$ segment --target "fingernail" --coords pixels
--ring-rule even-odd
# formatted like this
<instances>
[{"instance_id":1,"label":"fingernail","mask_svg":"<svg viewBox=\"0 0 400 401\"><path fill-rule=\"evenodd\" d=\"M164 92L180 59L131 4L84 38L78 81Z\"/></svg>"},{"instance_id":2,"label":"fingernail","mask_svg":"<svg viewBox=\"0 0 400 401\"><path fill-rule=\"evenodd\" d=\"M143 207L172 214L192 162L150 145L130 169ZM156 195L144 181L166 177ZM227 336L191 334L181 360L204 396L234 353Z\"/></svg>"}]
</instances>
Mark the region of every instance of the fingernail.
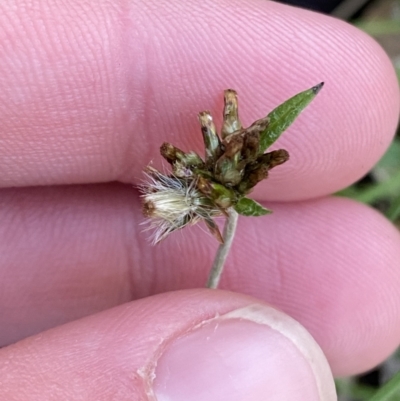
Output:
<instances>
[{"instance_id":1,"label":"fingernail","mask_svg":"<svg viewBox=\"0 0 400 401\"><path fill-rule=\"evenodd\" d=\"M316 400L332 401L336 399L335 387L329 366L321 350L309 333L298 323L283 313L267 306L253 305L229 313L204 322L200 325L170 342L160 357L154 372L153 391L157 401L216 401L227 400L231 401Z\"/></svg>"}]
</instances>

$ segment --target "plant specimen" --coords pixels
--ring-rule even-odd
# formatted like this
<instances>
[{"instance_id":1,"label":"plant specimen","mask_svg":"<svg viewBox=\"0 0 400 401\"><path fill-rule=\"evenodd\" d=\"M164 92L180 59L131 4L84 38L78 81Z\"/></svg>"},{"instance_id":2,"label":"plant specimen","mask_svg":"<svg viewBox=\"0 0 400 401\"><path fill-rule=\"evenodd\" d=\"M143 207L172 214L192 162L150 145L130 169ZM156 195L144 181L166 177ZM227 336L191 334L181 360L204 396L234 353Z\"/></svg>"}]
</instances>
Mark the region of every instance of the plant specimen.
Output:
<instances>
[{"instance_id":1,"label":"plant specimen","mask_svg":"<svg viewBox=\"0 0 400 401\"><path fill-rule=\"evenodd\" d=\"M276 108L265 117L256 121L247 128L243 128L239 118L237 94L232 88L224 91L223 123L220 135L218 134L211 115L207 110L198 114L205 148L204 159L193 151L186 152L167 142L163 143L160 149L161 156L171 165L172 173L165 174L150 166L145 169L146 180L140 187L143 203L143 214L148 218L149 228L153 230L153 243L156 244L178 229L203 221L211 233L220 243L207 283L208 288L217 288L224 264L234 237L238 216L261 216L272 212L247 196L259 182L267 178L271 169L289 160L289 153L283 149L264 153L280 136L313 99L322 87L323 82L294 96ZM222 235L214 219L219 216L226 216L226 222Z\"/></svg>"}]
</instances>

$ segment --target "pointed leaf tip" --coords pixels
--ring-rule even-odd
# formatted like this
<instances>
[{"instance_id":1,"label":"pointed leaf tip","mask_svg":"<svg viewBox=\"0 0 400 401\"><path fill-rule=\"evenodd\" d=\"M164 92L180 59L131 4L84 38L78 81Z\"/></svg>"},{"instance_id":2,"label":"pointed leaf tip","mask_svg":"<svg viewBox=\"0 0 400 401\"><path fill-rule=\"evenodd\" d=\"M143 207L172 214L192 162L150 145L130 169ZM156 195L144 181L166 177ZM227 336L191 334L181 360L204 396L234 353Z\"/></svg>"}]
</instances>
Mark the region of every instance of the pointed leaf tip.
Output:
<instances>
[{"instance_id":1,"label":"pointed leaf tip","mask_svg":"<svg viewBox=\"0 0 400 401\"><path fill-rule=\"evenodd\" d=\"M237 213L244 216L251 216L256 217L261 216L272 213L272 211L268 209L265 208L257 202L252 199L245 197L244 197L240 199L240 200L234 207Z\"/></svg>"},{"instance_id":2,"label":"pointed leaf tip","mask_svg":"<svg viewBox=\"0 0 400 401\"><path fill-rule=\"evenodd\" d=\"M322 88L324 84L322 81L321 83L305 91L299 93L281 104L268 114L269 124L265 130L260 134L260 142L259 153L261 154L278 139L283 132L290 126L304 109L315 97Z\"/></svg>"},{"instance_id":3,"label":"pointed leaf tip","mask_svg":"<svg viewBox=\"0 0 400 401\"><path fill-rule=\"evenodd\" d=\"M312 88L313 91L315 95L317 95L323 87L324 86L324 82L322 82Z\"/></svg>"}]
</instances>

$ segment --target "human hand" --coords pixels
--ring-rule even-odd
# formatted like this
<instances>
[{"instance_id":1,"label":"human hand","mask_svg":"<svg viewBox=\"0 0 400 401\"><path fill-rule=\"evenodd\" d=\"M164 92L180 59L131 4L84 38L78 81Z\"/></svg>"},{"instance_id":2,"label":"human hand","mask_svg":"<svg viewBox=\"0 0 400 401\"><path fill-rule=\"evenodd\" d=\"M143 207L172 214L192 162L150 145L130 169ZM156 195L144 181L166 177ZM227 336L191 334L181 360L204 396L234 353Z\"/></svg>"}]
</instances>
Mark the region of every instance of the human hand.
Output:
<instances>
[{"instance_id":1,"label":"human hand","mask_svg":"<svg viewBox=\"0 0 400 401\"><path fill-rule=\"evenodd\" d=\"M238 321L211 345L222 358L209 364L207 377L200 362L211 348L205 333L186 347L181 335L213 317L256 304L266 317L272 314L263 302L276 306L303 324L322 348L335 375L348 375L368 369L381 361L398 345L400 313L399 234L385 219L371 209L348 200L324 197L361 177L373 165L388 146L397 123L399 96L391 64L376 42L343 22L302 10L263 1L231 2L96 2L19 2L0 4L0 158L1 162L0 253L1 345L7 345L33 334L40 334L0 350L0 398L10 400L84 399L89 400L143 400L152 385L161 386L170 374L173 400L188 399L184 391L192 391L190 400L205 399L197 388L209 387L209 399L317 399L316 378L308 363L277 332ZM241 119L245 124L264 116L280 102L324 79L324 89L277 144L290 152L291 160L273 173L252 196L274 210L274 215L256 219L242 218L221 287L258 298L220 291L194 290L176 291L203 286L216 248L215 241L195 228L178 233L152 249L142 232L139 199L132 186L141 180L141 170L151 159L158 159L158 147L165 139L184 149L202 148L196 114L205 108L218 115L224 88L233 87L239 92ZM177 354L186 352L190 365L161 362L153 385L150 366L159 358L160 345L172 343ZM110 181L119 181L125 184L103 184ZM232 372L228 367L246 367Z\"/></svg>"}]
</instances>

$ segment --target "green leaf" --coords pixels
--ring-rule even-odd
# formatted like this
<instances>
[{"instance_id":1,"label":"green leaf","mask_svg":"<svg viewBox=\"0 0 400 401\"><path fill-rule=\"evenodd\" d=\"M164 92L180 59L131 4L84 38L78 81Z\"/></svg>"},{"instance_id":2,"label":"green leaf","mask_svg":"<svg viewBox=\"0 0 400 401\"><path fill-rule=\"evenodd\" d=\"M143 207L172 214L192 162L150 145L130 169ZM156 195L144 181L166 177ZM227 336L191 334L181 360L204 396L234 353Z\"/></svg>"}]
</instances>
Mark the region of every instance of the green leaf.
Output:
<instances>
[{"instance_id":1,"label":"green leaf","mask_svg":"<svg viewBox=\"0 0 400 401\"><path fill-rule=\"evenodd\" d=\"M355 25L360 29L365 31L367 33L372 36L394 35L399 34L400 32L400 26L397 19L386 19L366 21L355 21Z\"/></svg>"},{"instance_id":2,"label":"green leaf","mask_svg":"<svg viewBox=\"0 0 400 401\"><path fill-rule=\"evenodd\" d=\"M269 113L269 124L265 131L262 132L260 138L260 153L264 153L266 149L276 141L280 136L294 121L300 113L314 98L319 92L323 86L323 82L315 86L292 97Z\"/></svg>"},{"instance_id":3,"label":"green leaf","mask_svg":"<svg viewBox=\"0 0 400 401\"><path fill-rule=\"evenodd\" d=\"M381 182L394 174L400 170L400 157L399 159L400 151L400 137L395 137L395 138L385 153L374 167L372 171L372 174L376 181Z\"/></svg>"},{"instance_id":4,"label":"green leaf","mask_svg":"<svg viewBox=\"0 0 400 401\"><path fill-rule=\"evenodd\" d=\"M243 197L239 201L234 208L235 208L236 212L244 216L261 216L272 213L272 211L265 208L261 205L255 201L249 198Z\"/></svg>"},{"instance_id":5,"label":"green leaf","mask_svg":"<svg viewBox=\"0 0 400 401\"><path fill-rule=\"evenodd\" d=\"M368 401L392 401L399 400L400 390L400 372L399 372L386 383L375 393L373 397L369 398Z\"/></svg>"},{"instance_id":6,"label":"green leaf","mask_svg":"<svg viewBox=\"0 0 400 401\"><path fill-rule=\"evenodd\" d=\"M395 221L399 218L400 214L400 197L397 197L392 203L390 207L386 213L386 215L390 221Z\"/></svg>"},{"instance_id":7,"label":"green leaf","mask_svg":"<svg viewBox=\"0 0 400 401\"><path fill-rule=\"evenodd\" d=\"M400 189L400 170L397 173L393 175L388 179L380 183L367 185L363 188L358 190L353 194L352 198L360 202L370 204L375 203L377 200L382 199L387 197L392 198L398 196ZM339 194L343 193L341 191Z\"/></svg>"}]
</instances>

